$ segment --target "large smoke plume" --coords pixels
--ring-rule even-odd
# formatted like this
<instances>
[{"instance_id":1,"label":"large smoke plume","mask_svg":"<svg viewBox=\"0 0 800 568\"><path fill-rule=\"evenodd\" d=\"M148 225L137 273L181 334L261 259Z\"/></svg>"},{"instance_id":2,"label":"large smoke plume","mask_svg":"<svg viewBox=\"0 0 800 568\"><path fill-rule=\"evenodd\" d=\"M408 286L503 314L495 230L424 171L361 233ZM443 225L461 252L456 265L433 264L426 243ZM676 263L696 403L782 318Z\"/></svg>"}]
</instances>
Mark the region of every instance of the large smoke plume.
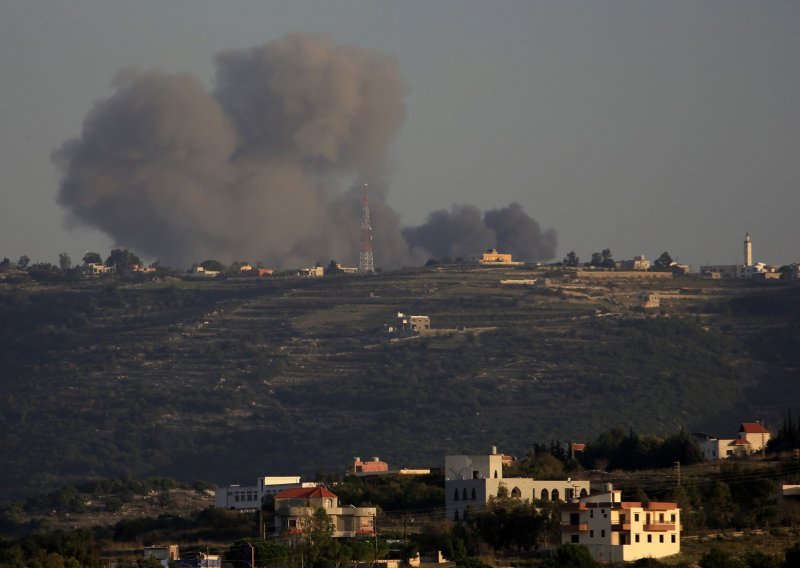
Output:
<instances>
[{"instance_id":1,"label":"large smoke plume","mask_svg":"<svg viewBox=\"0 0 800 568\"><path fill-rule=\"evenodd\" d=\"M208 258L262 260L270 265L288 267L333 258L351 262L358 258L360 195L357 189L341 190L360 180L370 180L376 263L384 267L420 263L431 256L467 256L494 245L528 260L551 259L555 252L555 232L545 232L516 204L484 214L469 206L436 212L420 227L401 230L398 216L385 202L385 157L405 117L404 99L409 89L394 58L358 47L336 44L327 37L294 34L252 49L226 51L217 56L214 88L211 94L193 75L129 70L117 74L113 95L97 103L85 119L80 137L66 142L53 156L63 173L58 201L68 209L73 218L102 230L119 245L178 266Z\"/></svg>"}]
</instances>

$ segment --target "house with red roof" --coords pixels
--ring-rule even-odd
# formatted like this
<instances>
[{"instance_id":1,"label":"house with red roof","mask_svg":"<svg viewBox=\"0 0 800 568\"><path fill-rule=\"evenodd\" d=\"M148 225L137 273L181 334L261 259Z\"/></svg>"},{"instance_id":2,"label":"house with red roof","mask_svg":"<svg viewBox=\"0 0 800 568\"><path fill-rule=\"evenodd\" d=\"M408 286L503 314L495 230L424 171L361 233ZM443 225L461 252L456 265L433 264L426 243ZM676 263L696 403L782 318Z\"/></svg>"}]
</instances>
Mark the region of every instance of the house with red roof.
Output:
<instances>
[{"instance_id":1,"label":"house with red roof","mask_svg":"<svg viewBox=\"0 0 800 568\"><path fill-rule=\"evenodd\" d=\"M273 525L270 531L271 536L291 538L305 534L317 509L323 509L331 519L334 529L333 538L348 538L374 535L375 518L378 510L372 507L341 506L337 495L324 487L303 488L299 487L284 490L274 496L275 508Z\"/></svg>"},{"instance_id":2,"label":"house with red roof","mask_svg":"<svg viewBox=\"0 0 800 568\"><path fill-rule=\"evenodd\" d=\"M720 439L704 433L694 433L705 460L727 459L731 457L754 454L763 450L771 438L771 433L760 422L744 422L740 426L738 439Z\"/></svg>"}]
</instances>

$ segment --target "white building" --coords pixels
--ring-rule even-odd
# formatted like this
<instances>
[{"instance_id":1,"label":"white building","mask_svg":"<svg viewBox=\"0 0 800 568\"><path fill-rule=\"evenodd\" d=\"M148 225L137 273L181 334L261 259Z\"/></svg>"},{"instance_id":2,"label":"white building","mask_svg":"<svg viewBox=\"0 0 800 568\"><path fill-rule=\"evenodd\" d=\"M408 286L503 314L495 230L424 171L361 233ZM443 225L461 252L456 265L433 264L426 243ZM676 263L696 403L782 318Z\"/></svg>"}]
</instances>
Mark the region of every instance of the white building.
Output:
<instances>
[{"instance_id":1,"label":"white building","mask_svg":"<svg viewBox=\"0 0 800 568\"><path fill-rule=\"evenodd\" d=\"M757 422L747 422L740 425L738 438L732 439L722 439L703 433L694 433L705 460L725 459L736 456L749 455L763 450L771 438L771 433L761 424Z\"/></svg>"},{"instance_id":2,"label":"white building","mask_svg":"<svg viewBox=\"0 0 800 568\"><path fill-rule=\"evenodd\" d=\"M287 489L305 487L316 487L315 483L301 483L300 476L273 476L271 477L261 477L257 479L256 485L250 486L231 485L217 488L215 495L215 508L236 509L260 509L264 496L277 494Z\"/></svg>"},{"instance_id":3,"label":"white building","mask_svg":"<svg viewBox=\"0 0 800 568\"><path fill-rule=\"evenodd\" d=\"M446 514L448 519L457 521L462 519L468 508L476 512L493 497L497 497L500 487L505 487L510 497L529 502L538 500L555 501L568 500L590 494L590 481L565 480L537 480L530 478L503 478L503 456L493 447L489 455L454 455L445 457L445 494Z\"/></svg>"},{"instance_id":4,"label":"white building","mask_svg":"<svg viewBox=\"0 0 800 568\"><path fill-rule=\"evenodd\" d=\"M651 502L646 505L639 502L622 502L621 491L609 489L607 492L583 498L578 502L565 504L561 509L562 543L574 543L586 546L595 560L602 562L628 562L647 557L660 558L680 553L680 510L675 502Z\"/></svg>"}]
</instances>

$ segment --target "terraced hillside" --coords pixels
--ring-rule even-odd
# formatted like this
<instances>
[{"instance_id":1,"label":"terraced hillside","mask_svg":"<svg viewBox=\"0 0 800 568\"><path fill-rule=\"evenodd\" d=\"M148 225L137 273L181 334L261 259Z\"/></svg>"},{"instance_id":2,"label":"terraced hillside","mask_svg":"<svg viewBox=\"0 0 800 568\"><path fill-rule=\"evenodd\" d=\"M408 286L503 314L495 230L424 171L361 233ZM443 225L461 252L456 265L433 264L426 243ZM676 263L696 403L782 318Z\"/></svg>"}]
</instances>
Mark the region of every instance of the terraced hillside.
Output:
<instances>
[{"instance_id":1,"label":"terraced hillside","mask_svg":"<svg viewBox=\"0 0 800 568\"><path fill-rule=\"evenodd\" d=\"M490 444L520 454L536 440L586 440L615 425L658 434L684 426L731 434L741 419L778 419L787 407L798 403L797 316L798 288L672 279L648 282L554 277L548 287L503 286L501 278L538 278L536 270L440 268L355 278L135 285L85 283L47 287L4 287L0 289L0 450L4 458L0 474L2 499L78 477L157 474L216 482L248 482L257 475L341 470L353 455L378 455L397 466L438 465L445 453L485 450ZM384 331L397 311L430 315L435 334L395 340ZM637 306L642 291L659 292L662 309L646 313ZM765 343L759 329L779 338Z\"/></svg>"}]
</instances>

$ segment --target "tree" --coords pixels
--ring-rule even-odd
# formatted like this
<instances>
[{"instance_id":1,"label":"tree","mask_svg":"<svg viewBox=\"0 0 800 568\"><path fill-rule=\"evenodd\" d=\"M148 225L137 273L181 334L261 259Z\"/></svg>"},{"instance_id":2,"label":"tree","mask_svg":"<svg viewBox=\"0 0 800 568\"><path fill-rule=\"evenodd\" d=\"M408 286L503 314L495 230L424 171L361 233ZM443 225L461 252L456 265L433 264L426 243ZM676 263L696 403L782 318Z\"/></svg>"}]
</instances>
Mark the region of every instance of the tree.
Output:
<instances>
[{"instance_id":1,"label":"tree","mask_svg":"<svg viewBox=\"0 0 800 568\"><path fill-rule=\"evenodd\" d=\"M590 262L591 266L598 267L602 266L603 258L601 254L602 253L597 252L593 253L592 253Z\"/></svg>"},{"instance_id":2,"label":"tree","mask_svg":"<svg viewBox=\"0 0 800 568\"><path fill-rule=\"evenodd\" d=\"M17 265L19 269L23 270L27 269L28 266L30 262L30 258L25 255L21 255L17 262Z\"/></svg>"},{"instance_id":3,"label":"tree","mask_svg":"<svg viewBox=\"0 0 800 568\"><path fill-rule=\"evenodd\" d=\"M540 565L543 568L597 568L597 563L592 557L587 547L583 545L567 543L557 547L555 556L547 560Z\"/></svg>"},{"instance_id":4,"label":"tree","mask_svg":"<svg viewBox=\"0 0 800 568\"><path fill-rule=\"evenodd\" d=\"M702 568L745 568L744 564L733 556L730 552L714 547L707 553L702 556L699 562L699 566Z\"/></svg>"},{"instance_id":5,"label":"tree","mask_svg":"<svg viewBox=\"0 0 800 568\"><path fill-rule=\"evenodd\" d=\"M200 263L204 270L209 271L223 272L225 269L225 267L220 261L212 259L208 259Z\"/></svg>"},{"instance_id":6,"label":"tree","mask_svg":"<svg viewBox=\"0 0 800 568\"><path fill-rule=\"evenodd\" d=\"M70 269L72 265L71 257L65 252L59 254L59 265L62 271L66 271Z\"/></svg>"},{"instance_id":7,"label":"tree","mask_svg":"<svg viewBox=\"0 0 800 568\"><path fill-rule=\"evenodd\" d=\"M605 268L614 268L615 264L612 255L611 251L608 247L601 252L602 261L601 266Z\"/></svg>"},{"instance_id":8,"label":"tree","mask_svg":"<svg viewBox=\"0 0 800 568\"><path fill-rule=\"evenodd\" d=\"M102 258L99 253L93 252L86 252L82 260L85 265L92 264L102 264Z\"/></svg>"},{"instance_id":9,"label":"tree","mask_svg":"<svg viewBox=\"0 0 800 568\"><path fill-rule=\"evenodd\" d=\"M669 253L665 251L653 262L655 266L660 269L667 269L673 264L673 260Z\"/></svg>"},{"instance_id":10,"label":"tree","mask_svg":"<svg viewBox=\"0 0 800 568\"><path fill-rule=\"evenodd\" d=\"M564 258L563 263L566 266L575 267L579 266L580 260L576 254L574 250L568 253Z\"/></svg>"},{"instance_id":11,"label":"tree","mask_svg":"<svg viewBox=\"0 0 800 568\"><path fill-rule=\"evenodd\" d=\"M130 270L133 265L142 265L141 259L136 255L126 249L113 249L106 261L106 266L115 266L119 272L126 270Z\"/></svg>"},{"instance_id":12,"label":"tree","mask_svg":"<svg viewBox=\"0 0 800 568\"><path fill-rule=\"evenodd\" d=\"M0 271L4 271L9 269L7 268L10 268L10 260L6 257L5 256L1 262L0 260Z\"/></svg>"}]
</instances>

